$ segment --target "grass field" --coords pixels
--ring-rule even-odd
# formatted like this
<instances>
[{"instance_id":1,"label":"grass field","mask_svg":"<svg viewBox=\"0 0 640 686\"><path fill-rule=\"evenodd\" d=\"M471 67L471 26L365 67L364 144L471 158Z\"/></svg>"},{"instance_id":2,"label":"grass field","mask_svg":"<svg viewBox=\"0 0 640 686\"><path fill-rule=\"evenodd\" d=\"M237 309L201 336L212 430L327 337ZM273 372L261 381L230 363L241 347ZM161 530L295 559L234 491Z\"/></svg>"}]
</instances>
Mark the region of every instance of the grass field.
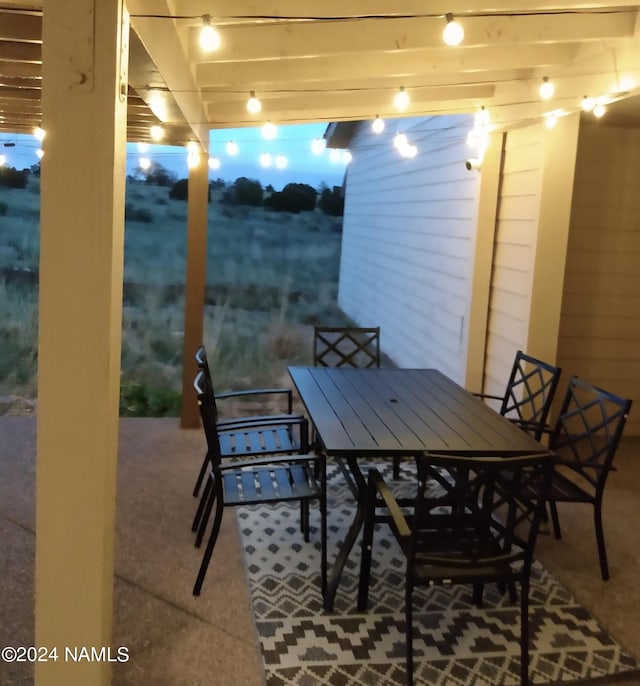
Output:
<instances>
[{"instance_id":1,"label":"grass field","mask_svg":"<svg viewBox=\"0 0 640 686\"><path fill-rule=\"evenodd\" d=\"M336 304L342 220L324 215L319 209L298 214L278 213L258 207L224 205L220 201L220 191L214 191L209 211L207 259L207 302L204 315L205 342L219 390L285 382L287 364L310 362L312 324L340 322L342 318ZM137 415L177 414L180 398L183 327L183 292L186 264L186 202L169 199L169 188L128 181L126 202L121 413ZM0 298L2 321L0 336L0 411L28 411L37 397L37 281L39 250L39 181L32 177L26 190L0 187Z\"/></svg>"}]
</instances>

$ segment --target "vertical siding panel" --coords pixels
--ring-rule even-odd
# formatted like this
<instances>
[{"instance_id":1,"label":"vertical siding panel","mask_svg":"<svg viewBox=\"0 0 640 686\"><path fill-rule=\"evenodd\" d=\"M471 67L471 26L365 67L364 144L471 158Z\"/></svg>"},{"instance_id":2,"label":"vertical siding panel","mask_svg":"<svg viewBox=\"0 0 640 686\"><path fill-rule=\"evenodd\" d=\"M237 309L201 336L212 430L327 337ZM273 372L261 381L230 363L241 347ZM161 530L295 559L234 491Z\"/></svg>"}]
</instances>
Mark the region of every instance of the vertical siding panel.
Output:
<instances>
[{"instance_id":1,"label":"vertical siding panel","mask_svg":"<svg viewBox=\"0 0 640 686\"><path fill-rule=\"evenodd\" d=\"M582 124L580 132L570 229L558 354L558 360L567 375L576 374L608 390L633 399L636 404L632 410L626 430L629 435L640 435L640 279L638 266L640 260L640 168L637 163L637 152L640 148L640 130Z\"/></svg>"},{"instance_id":2,"label":"vertical siding panel","mask_svg":"<svg viewBox=\"0 0 640 686\"><path fill-rule=\"evenodd\" d=\"M361 125L351 144L353 159L348 169L338 304L348 316L362 326L380 325L383 351L398 365L408 367L436 367L464 384L467 346L465 319L468 313L473 262L473 241L476 219L479 174L465 170L464 162L470 153L465 138L473 123L473 117L465 115L388 121L384 134L374 135L367 124ZM401 158L393 146L393 136L401 129L418 148L418 155L412 159Z\"/></svg>"}]
</instances>

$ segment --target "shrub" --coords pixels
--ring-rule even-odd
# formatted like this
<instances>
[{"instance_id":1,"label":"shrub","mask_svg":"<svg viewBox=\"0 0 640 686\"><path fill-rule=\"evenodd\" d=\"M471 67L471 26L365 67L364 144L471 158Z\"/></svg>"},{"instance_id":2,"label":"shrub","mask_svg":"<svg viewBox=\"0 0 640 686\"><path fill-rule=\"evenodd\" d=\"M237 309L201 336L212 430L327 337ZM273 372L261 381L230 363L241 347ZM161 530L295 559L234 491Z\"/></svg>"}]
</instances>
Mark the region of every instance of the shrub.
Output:
<instances>
[{"instance_id":1,"label":"shrub","mask_svg":"<svg viewBox=\"0 0 640 686\"><path fill-rule=\"evenodd\" d=\"M172 186L169 192L169 197L175 200L188 201L188 179L178 179ZM211 187L209 184L208 191L208 203L211 199Z\"/></svg>"},{"instance_id":2,"label":"shrub","mask_svg":"<svg viewBox=\"0 0 640 686\"><path fill-rule=\"evenodd\" d=\"M153 223L154 219L152 213L145 208L140 208L131 204L125 204L125 220L130 221L134 221L142 223Z\"/></svg>"},{"instance_id":3,"label":"shrub","mask_svg":"<svg viewBox=\"0 0 640 686\"><path fill-rule=\"evenodd\" d=\"M319 203L320 209L326 214L332 216L343 216L344 212L344 199L342 189L335 185L332 190L325 187L322 191Z\"/></svg>"},{"instance_id":4,"label":"shrub","mask_svg":"<svg viewBox=\"0 0 640 686\"><path fill-rule=\"evenodd\" d=\"M0 169L0 185L12 188L22 189L26 188L29 174L28 170L24 169L19 171L13 167L8 167L2 166Z\"/></svg>"},{"instance_id":5,"label":"shrub","mask_svg":"<svg viewBox=\"0 0 640 686\"><path fill-rule=\"evenodd\" d=\"M276 211L284 211L297 214L302 211L312 211L315 207L316 197L316 193L315 189L307 184L295 183L290 183L285 186L281 192L273 192L270 197L265 200L264 205Z\"/></svg>"},{"instance_id":6,"label":"shrub","mask_svg":"<svg viewBox=\"0 0 640 686\"><path fill-rule=\"evenodd\" d=\"M6 216L8 212L8 207L7 203L0 201L0 216Z\"/></svg>"},{"instance_id":7,"label":"shrub","mask_svg":"<svg viewBox=\"0 0 640 686\"><path fill-rule=\"evenodd\" d=\"M122 382L120 396L120 416L150 417L178 416L180 412L181 394L170 389L161 389L150 387L144 384L135 382Z\"/></svg>"},{"instance_id":8,"label":"shrub","mask_svg":"<svg viewBox=\"0 0 640 686\"><path fill-rule=\"evenodd\" d=\"M223 195L222 201L228 204L237 205L241 205L258 206L262 205L263 197L263 190L259 181L246 178L247 177L240 177L235 180L233 184Z\"/></svg>"},{"instance_id":9,"label":"shrub","mask_svg":"<svg viewBox=\"0 0 640 686\"><path fill-rule=\"evenodd\" d=\"M176 175L168 170L160 164L154 163L153 168L146 174L145 184L167 187L172 186L176 181Z\"/></svg>"}]
</instances>

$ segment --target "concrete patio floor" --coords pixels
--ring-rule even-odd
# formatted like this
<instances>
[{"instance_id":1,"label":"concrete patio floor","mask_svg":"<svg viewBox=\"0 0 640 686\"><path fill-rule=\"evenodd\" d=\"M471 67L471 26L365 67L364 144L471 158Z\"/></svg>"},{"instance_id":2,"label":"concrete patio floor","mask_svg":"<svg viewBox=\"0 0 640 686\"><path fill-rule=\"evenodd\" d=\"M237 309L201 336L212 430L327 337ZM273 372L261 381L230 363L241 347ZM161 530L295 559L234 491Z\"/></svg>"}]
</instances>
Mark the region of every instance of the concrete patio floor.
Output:
<instances>
[{"instance_id":1,"label":"concrete patio floor","mask_svg":"<svg viewBox=\"0 0 640 686\"><path fill-rule=\"evenodd\" d=\"M112 686L263 686L264 678L245 577L243 560L235 517L228 513L200 598L193 597L191 591L201 554L194 548L190 525L196 501L189 495L204 452L204 438L200 430L179 430L176 419L121 419L118 479L113 647L127 646L131 660L114 666ZM605 527L611 572L610 582L600 580L590 507L582 506L560 508L564 537L561 542L546 534L539 538L539 558L622 645L640 660L640 588L636 580L640 571L640 438L625 438L605 496ZM4 416L0 418L0 536L0 645L33 645L35 435L35 416ZM0 664L0 686L27 686L33 683L33 672L29 664ZM599 681L603 684L640 684L639 678Z\"/></svg>"}]
</instances>

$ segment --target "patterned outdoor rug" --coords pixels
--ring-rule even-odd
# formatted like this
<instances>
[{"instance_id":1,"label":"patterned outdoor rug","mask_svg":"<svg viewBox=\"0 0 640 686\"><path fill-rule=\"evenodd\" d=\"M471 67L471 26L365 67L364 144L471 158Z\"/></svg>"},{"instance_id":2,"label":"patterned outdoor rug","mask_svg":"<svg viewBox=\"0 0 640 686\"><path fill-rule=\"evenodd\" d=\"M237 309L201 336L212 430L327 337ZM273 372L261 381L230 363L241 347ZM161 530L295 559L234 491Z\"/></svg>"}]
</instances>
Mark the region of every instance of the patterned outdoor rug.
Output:
<instances>
[{"instance_id":1,"label":"patterned outdoor rug","mask_svg":"<svg viewBox=\"0 0 640 686\"><path fill-rule=\"evenodd\" d=\"M313 527L311 543L305 544L299 530L299 507L238 508L256 625L260 638L268 686L386 686L405 685L403 591L403 556L388 529L382 525L376 530L368 613L356 612L359 551L356 544L342 578L333 613L323 613L319 577L319 530ZM414 593L415 617L415 682L437 686L507 686L519 684L518 609L492 586L485 588L483 608L471 605L470 590L464 586L436 587ZM537 563L530 593L530 627L532 642L530 672L532 684L565 684L638 670L635 660ZM339 471L333 466L329 468L329 556L331 561L353 514L353 500ZM312 514L312 524L318 524L317 507ZM400 484L411 482L407 474Z\"/></svg>"}]
</instances>

